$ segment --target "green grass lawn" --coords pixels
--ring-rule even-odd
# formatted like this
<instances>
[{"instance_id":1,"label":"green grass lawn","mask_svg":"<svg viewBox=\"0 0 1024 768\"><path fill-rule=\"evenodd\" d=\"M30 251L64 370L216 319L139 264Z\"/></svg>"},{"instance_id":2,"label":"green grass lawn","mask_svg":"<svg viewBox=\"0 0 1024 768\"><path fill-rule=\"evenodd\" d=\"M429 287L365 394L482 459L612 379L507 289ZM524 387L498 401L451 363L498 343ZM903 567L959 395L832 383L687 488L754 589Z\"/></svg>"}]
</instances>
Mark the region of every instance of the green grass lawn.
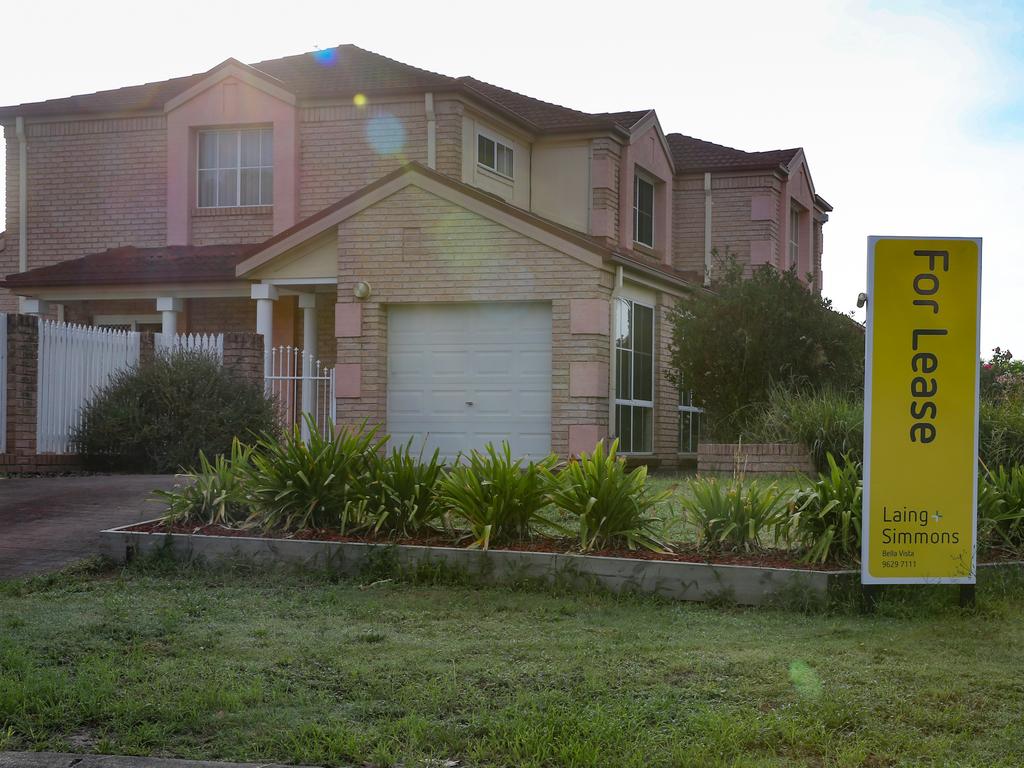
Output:
<instances>
[{"instance_id":1,"label":"green grass lawn","mask_svg":"<svg viewBox=\"0 0 1024 768\"><path fill-rule=\"evenodd\" d=\"M951 589L891 592L873 617L839 610L823 615L667 603L650 599L389 581L362 585L315 574L194 571L149 562L122 571L98 570L0 585L0 749L49 749L351 765L440 766L427 758L459 760L462 766L864 766L933 765L1019 766L1024 763L1024 580L991 576L980 585L978 612L960 613Z\"/></svg>"}]
</instances>

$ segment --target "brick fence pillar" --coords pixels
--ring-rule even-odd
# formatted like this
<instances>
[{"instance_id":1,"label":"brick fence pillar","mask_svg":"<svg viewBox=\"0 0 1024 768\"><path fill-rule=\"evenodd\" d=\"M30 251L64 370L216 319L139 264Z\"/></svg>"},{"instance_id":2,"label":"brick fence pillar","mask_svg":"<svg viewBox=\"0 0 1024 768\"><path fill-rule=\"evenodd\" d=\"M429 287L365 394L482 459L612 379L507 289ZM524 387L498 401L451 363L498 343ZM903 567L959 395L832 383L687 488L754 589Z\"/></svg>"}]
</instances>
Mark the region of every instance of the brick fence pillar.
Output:
<instances>
[{"instance_id":1,"label":"brick fence pillar","mask_svg":"<svg viewBox=\"0 0 1024 768\"><path fill-rule=\"evenodd\" d=\"M224 367L233 371L243 378L262 386L264 379L264 338L260 334L248 332L224 332L223 361Z\"/></svg>"},{"instance_id":2,"label":"brick fence pillar","mask_svg":"<svg viewBox=\"0 0 1024 768\"><path fill-rule=\"evenodd\" d=\"M155 334L148 332L142 332L139 336L139 365L146 365L152 363L155 358Z\"/></svg>"},{"instance_id":3,"label":"brick fence pillar","mask_svg":"<svg viewBox=\"0 0 1024 768\"><path fill-rule=\"evenodd\" d=\"M38 373L39 317L17 314L8 314L7 319L7 451L13 458L14 464L24 466L21 471L32 471L37 459L37 397Z\"/></svg>"}]
</instances>

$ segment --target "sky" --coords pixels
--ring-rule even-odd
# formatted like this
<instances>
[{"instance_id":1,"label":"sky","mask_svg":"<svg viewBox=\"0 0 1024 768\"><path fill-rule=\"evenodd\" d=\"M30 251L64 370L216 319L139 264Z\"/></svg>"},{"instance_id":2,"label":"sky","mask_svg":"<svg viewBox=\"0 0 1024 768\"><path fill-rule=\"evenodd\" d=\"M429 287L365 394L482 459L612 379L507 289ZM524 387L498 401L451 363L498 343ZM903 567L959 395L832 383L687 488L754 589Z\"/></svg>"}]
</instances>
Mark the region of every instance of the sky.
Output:
<instances>
[{"instance_id":1,"label":"sky","mask_svg":"<svg viewBox=\"0 0 1024 768\"><path fill-rule=\"evenodd\" d=\"M423 68L455 76L467 74L548 101L592 112L655 108L664 129L747 150L804 147L817 192L836 208L824 229L824 292L841 311L854 310L858 293L866 288L866 240L869 235L983 236L982 352L998 346L1024 354L1024 2L785 2L651 2L644 5L597 2L523 2L497 5L463 2L320 2L120 2L96 0L89 2L16 3L3 14L7 31L0 52L0 104L7 105L90 92L204 71L231 56L247 62L351 43ZM0 212L5 205L0 177Z\"/></svg>"}]
</instances>

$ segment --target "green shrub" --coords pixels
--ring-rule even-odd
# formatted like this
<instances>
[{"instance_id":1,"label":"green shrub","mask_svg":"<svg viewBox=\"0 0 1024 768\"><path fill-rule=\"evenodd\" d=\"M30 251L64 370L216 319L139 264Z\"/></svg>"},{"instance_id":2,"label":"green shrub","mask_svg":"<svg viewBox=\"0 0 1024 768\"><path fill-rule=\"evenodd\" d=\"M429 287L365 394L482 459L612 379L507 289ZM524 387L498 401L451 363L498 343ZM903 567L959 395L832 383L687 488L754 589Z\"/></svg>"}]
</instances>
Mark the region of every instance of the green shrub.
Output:
<instances>
[{"instance_id":1,"label":"green shrub","mask_svg":"<svg viewBox=\"0 0 1024 768\"><path fill-rule=\"evenodd\" d=\"M187 352L168 356L162 355L116 375L84 408L82 426L73 434L73 441L87 468L162 473L174 472L198 464L200 452L210 457L229 453L234 438L276 431L277 422L273 403L266 398L261 383L252 382L223 367L215 358L201 353Z\"/></svg>"},{"instance_id":2,"label":"green shrub","mask_svg":"<svg viewBox=\"0 0 1024 768\"><path fill-rule=\"evenodd\" d=\"M1024 397L1004 397L990 400L982 400L980 410L979 443L979 452L982 462L989 467L1024 465Z\"/></svg>"},{"instance_id":3,"label":"green shrub","mask_svg":"<svg viewBox=\"0 0 1024 768\"><path fill-rule=\"evenodd\" d=\"M584 454L577 460L572 461L557 474L550 495L551 500L559 510L578 518L581 547L584 551L622 545L634 550L639 546L655 551L663 551L666 547L655 532L662 521L649 515L652 509L672 494L668 491L653 495L645 486L647 467L639 467L631 472L626 469L625 461L615 455L619 441L615 440L606 454L603 442L599 442L591 454Z\"/></svg>"},{"instance_id":4,"label":"green shrub","mask_svg":"<svg viewBox=\"0 0 1024 768\"><path fill-rule=\"evenodd\" d=\"M1024 466L1016 466L1009 469L1001 467L994 471L984 471L979 478L978 493L978 518L979 540L990 545L1004 546L1016 551L1024 550Z\"/></svg>"},{"instance_id":5,"label":"green shrub","mask_svg":"<svg viewBox=\"0 0 1024 768\"><path fill-rule=\"evenodd\" d=\"M841 467L831 452L826 454L828 470L799 492L795 502L796 512L793 535L797 544L804 552L804 562L823 563L831 559L851 563L859 560L861 544L862 498L861 466L848 455L842 457Z\"/></svg>"},{"instance_id":6,"label":"green shrub","mask_svg":"<svg viewBox=\"0 0 1024 768\"><path fill-rule=\"evenodd\" d=\"M310 439L305 442L298 424L281 440L267 434L260 439L251 458L252 468L247 495L252 502L255 520L262 528L289 531L331 528L345 533L367 528L371 522L368 510L368 494L373 480L379 473L377 466L383 441L376 438L377 429L335 427L329 422L322 432L314 420L305 414Z\"/></svg>"},{"instance_id":7,"label":"green shrub","mask_svg":"<svg viewBox=\"0 0 1024 768\"><path fill-rule=\"evenodd\" d=\"M211 463L202 451L199 455L199 466L182 474L172 491L156 490L155 495L166 502L167 510L161 519L170 524L222 525L230 527L244 523L250 515L250 507L245 493L245 489L251 467L252 447L242 443L236 438L232 443L230 459L219 453Z\"/></svg>"},{"instance_id":8,"label":"green shrub","mask_svg":"<svg viewBox=\"0 0 1024 768\"><path fill-rule=\"evenodd\" d=\"M697 477L689 481L688 493L683 493L681 501L685 519L696 531L698 545L715 550L724 549L750 551L761 548L767 539L773 543L788 538L791 519L791 494L780 489L775 483L765 484L758 481L744 481L738 478L727 480Z\"/></svg>"},{"instance_id":9,"label":"green shrub","mask_svg":"<svg viewBox=\"0 0 1024 768\"><path fill-rule=\"evenodd\" d=\"M436 449L427 463L423 461L422 451L418 456L411 453L411 441L400 448L395 448L377 463L370 493L372 512L375 516L374 530L407 535L421 534L437 527L443 513L436 494L443 467Z\"/></svg>"},{"instance_id":10,"label":"green shrub","mask_svg":"<svg viewBox=\"0 0 1024 768\"><path fill-rule=\"evenodd\" d=\"M486 549L493 543L499 543L527 537L538 523L552 524L541 516L541 511L549 504L547 496L550 487L550 472L557 460L554 455L537 462L529 462L523 468L523 459L512 460L510 444L503 441L500 454L491 444L487 444L484 453L471 451L466 464L457 464L444 472L439 483L438 500L454 518L464 521L469 526L473 539L472 546Z\"/></svg>"},{"instance_id":11,"label":"green shrub","mask_svg":"<svg viewBox=\"0 0 1024 768\"><path fill-rule=\"evenodd\" d=\"M862 393L828 386L815 390L805 387L775 385L770 389L767 404L750 409L748 418L742 430L742 437L745 442L766 442L801 443L808 448L819 472L826 473L831 470L826 455L849 456L854 461L861 461L863 454L864 432L863 426L864 412Z\"/></svg>"}]
</instances>

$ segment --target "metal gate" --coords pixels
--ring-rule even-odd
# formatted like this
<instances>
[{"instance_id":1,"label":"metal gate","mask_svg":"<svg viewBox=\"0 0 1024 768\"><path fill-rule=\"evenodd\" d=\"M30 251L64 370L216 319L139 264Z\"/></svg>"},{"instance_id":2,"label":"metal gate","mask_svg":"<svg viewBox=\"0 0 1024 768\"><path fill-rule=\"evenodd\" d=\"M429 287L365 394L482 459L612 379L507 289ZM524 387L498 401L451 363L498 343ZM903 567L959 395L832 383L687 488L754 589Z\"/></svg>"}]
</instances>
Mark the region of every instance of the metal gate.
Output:
<instances>
[{"instance_id":1,"label":"metal gate","mask_svg":"<svg viewBox=\"0 0 1024 768\"><path fill-rule=\"evenodd\" d=\"M265 385L267 394L276 400L281 425L288 429L299 423L304 436L308 437L306 424L301 414L307 413L311 415L318 429L325 430L328 424L336 422L335 369L325 365L300 348L288 346L270 348L265 354Z\"/></svg>"}]
</instances>

